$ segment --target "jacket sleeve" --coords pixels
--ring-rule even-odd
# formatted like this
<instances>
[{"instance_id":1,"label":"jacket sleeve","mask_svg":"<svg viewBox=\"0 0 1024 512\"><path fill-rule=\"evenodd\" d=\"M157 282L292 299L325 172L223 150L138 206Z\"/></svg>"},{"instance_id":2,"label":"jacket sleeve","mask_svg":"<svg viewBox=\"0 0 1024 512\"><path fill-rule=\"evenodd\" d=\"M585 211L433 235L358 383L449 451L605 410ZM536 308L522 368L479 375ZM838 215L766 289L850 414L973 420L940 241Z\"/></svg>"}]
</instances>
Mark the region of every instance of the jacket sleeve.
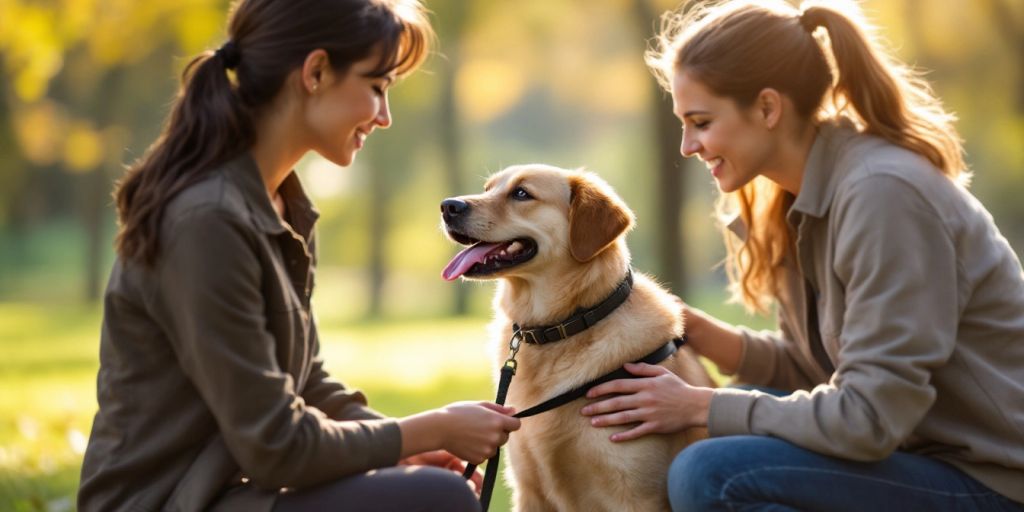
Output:
<instances>
[{"instance_id":1,"label":"jacket sleeve","mask_svg":"<svg viewBox=\"0 0 1024 512\"><path fill-rule=\"evenodd\" d=\"M310 405L322 411L329 417L335 420L354 420L387 418L386 416L368 406L366 397L361 391L348 389L340 382L332 378L323 367L323 359L320 354L320 346L315 321L312 321L312 334L314 338L316 349L316 354L313 360L312 369L302 394L303 399Z\"/></svg>"},{"instance_id":2,"label":"jacket sleeve","mask_svg":"<svg viewBox=\"0 0 1024 512\"><path fill-rule=\"evenodd\" d=\"M740 363L735 376L740 383L769 387L785 391L791 391L801 389L808 390L825 379L816 368L815 364L806 358L795 342L785 315L781 310L777 316L779 331L755 331L744 327L740 328L742 347Z\"/></svg>"},{"instance_id":3,"label":"jacket sleeve","mask_svg":"<svg viewBox=\"0 0 1024 512\"><path fill-rule=\"evenodd\" d=\"M953 237L933 207L913 186L896 176L876 173L862 178L837 195L832 218L836 232L833 271L845 287L846 300L836 372L829 383L783 398L735 390L716 390L709 415L709 430L712 435L751 434L775 436L823 454L864 461L879 460L891 454L912 432L935 401L936 392L930 382L932 371L950 358L955 343L959 313L957 299L957 261Z\"/></svg>"},{"instance_id":4,"label":"jacket sleeve","mask_svg":"<svg viewBox=\"0 0 1024 512\"><path fill-rule=\"evenodd\" d=\"M223 210L211 207L190 211L170 225L155 272L159 289L155 292L154 315L162 325L185 372L212 413L227 447L245 474L260 488L304 487L395 463L399 459L401 436L395 420L334 421L297 395L292 377L277 366L274 339L266 329L265 305L261 290L261 263L256 246L259 236L240 219Z\"/></svg>"}]
</instances>

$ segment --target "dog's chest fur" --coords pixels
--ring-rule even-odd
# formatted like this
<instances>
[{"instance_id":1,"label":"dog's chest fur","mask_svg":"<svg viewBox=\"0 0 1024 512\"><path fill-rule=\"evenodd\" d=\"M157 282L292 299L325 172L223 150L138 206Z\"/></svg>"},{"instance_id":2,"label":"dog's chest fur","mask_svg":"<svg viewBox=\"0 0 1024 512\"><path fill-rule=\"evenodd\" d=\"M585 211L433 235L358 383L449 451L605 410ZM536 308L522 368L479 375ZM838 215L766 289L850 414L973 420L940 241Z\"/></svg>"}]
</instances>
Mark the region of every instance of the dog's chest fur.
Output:
<instances>
[{"instance_id":1,"label":"dog's chest fur","mask_svg":"<svg viewBox=\"0 0 1024 512\"><path fill-rule=\"evenodd\" d=\"M666 468L672 457L685 443L680 437L652 435L627 443L613 443L607 439L613 433L627 428L594 428L579 411L588 401L580 399L554 410L523 420L522 428L511 436L509 444L510 477L515 481L518 493L538 494L556 509L592 510L615 509L612 503L595 503L585 507L587 495L593 493L592 484L616 488L612 494L634 502L628 509L650 510L649 494L660 509ZM621 367L623 363L639 359L683 332L681 305L642 274L636 274L633 290L628 300L610 315L589 329L567 339L543 345L523 344L517 356L518 370L511 383L506 403L521 411ZM504 311L495 324L495 363L500 367L507 359L514 312ZM683 369L681 352L662 363L678 373Z\"/></svg>"}]
</instances>

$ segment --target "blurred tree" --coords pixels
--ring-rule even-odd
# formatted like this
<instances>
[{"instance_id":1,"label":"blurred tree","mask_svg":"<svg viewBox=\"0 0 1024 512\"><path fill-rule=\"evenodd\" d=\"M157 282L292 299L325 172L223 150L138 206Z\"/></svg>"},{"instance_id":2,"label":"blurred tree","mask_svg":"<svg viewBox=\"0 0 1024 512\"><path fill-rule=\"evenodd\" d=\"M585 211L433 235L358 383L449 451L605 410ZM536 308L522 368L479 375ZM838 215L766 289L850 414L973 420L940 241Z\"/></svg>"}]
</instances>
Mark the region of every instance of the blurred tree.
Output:
<instances>
[{"instance_id":1,"label":"blurred tree","mask_svg":"<svg viewBox=\"0 0 1024 512\"><path fill-rule=\"evenodd\" d=\"M195 0L185 4L168 0L152 0L145 2L60 0L42 3L14 0L0 3L0 51L5 75L11 76L11 90L3 90L1 115L5 126L0 135L6 135L9 120L20 151L5 154L10 165L0 165L0 178L24 184L4 207L4 216L15 223L32 221L30 217L10 213L27 210L72 214L83 226L85 245L83 252L85 297L91 300L99 296L103 266L103 249L110 241L105 228L110 218L109 197L112 178L121 174L129 134L141 126L158 127L163 114L152 106L165 103L174 85L163 76L174 53L195 54L210 43L223 24L227 0ZM52 190L66 188L78 210L54 198ZM22 180L21 176L34 170L42 179ZM134 140L135 144L148 144L152 138ZM33 193L31 187L44 187L44 193ZM10 144L5 136L0 148Z\"/></svg>"},{"instance_id":2,"label":"blurred tree","mask_svg":"<svg viewBox=\"0 0 1024 512\"><path fill-rule=\"evenodd\" d=\"M650 99L648 109L655 135L654 150L657 156L657 167L654 174L652 195L655 199L656 209L655 250L657 254L657 276L678 296L687 297L687 284L682 247L684 243L681 219L687 194L682 168L684 164L680 153L681 127L673 112L671 98L652 77ZM650 0L633 0L634 23L646 38L652 37L651 28L657 26L663 10L653 5Z\"/></svg>"},{"instance_id":3,"label":"blurred tree","mask_svg":"<svg viewBox=\"0 0 1024 512\"><path fill-rule=\"evenodd\" d=\"M898 11L883 11L889 15L878 20L888 33L898 35L901 29L906 30L905 44L894 45L904 59L923 69L947 108L959 117L956 126L965 143L968 164L975 173L971 188L994 216L1002 232L1020 256L1024 247L1024 204L1019 199L1021 181L1024 175L1024 83L1024 3L1001 0L974 2L963 0L944 0L941 5L946 9L936 9L936 3L919 0L904 0L895 4ZM883 9L891 9L890 3L877 3Z\"/></svg>"},{"instance_id":4,"label":"blurred tree","mask_svg":"<svg viewBox=\"0 0 1024 512\"><path fill-rule=\"evenodd\" d=\"M1017 82L1024 84L1024 9L1021 2L1012 0L984 0L983 3L990 12L991 18L997 32L1009 46L1014 58L1010 59L1016 66ZM1024 114L1024 85L1016 88L1016 107L1018 113Z\"/></svg>"},{"instance_id":5,"label":"blurred tree","mask_svg":"<svg viewBox=\"0 0 1024 512\"><path fill-rule=\"evenodd\" d=\"M370 318L380 317L383 311L383 291L387 272L386 235L389 225L389 219L387 206L391 197L386 170L388 166L384 154L374 146L365 151L371 170L369 174L370 182L369 201L368 205L369 211L369 275L368 302L366 314Z\"/></svg>"},{"instance_id":6,"label":"blurred tree","mask_svg":"<svg viewBox=\"0 0 1024 512\"><path fill-rule=\"evenodd\" d=\"M439 282L433 269L451 248L435 231L438 200L477 189L483 175L515 162L541 161L569 167L586 166L604 175L629 201L642 221L630 241L638 267L652 269L678 293L697 283L696 274L686 283L687 272L707 272L717 238L707 221L712 192L701 187L711 180L678 155L680 131L668 98L641 64L641 44L656 33L658 14L678 6L678 0L537 0L503 1L425 0L439 34L440 54L391 94L396 125L372 137L354 169L343 171L354 179L324 209L346 219L324 219L322 242L331 248L321 264L370 270L372 312L380 313L413 294L391 293L391 283L412 276L434 297L457 290L452 309L466 310L466 290L487 288ZM59 236L73 235L50 245L72 262L94 270L73 273L88 290L97 290L112 233L109 191L123 164L137 158L157 134L184 60L178 59L218 45L228 0L147 0L0 0L0 223L0 259L5 263L30 266L39 251L25 251L20 258L16 232L37 240L40 228L60 223ZM1024 248L1024 204L1017 199L1024 174L1024 55L1021 41L1023 6L1018 0L941 0L937 2L865 0L863 4L905 60L935 71L928 76L950 108L962 117L958 124L978 175L973 189L991 210L1018 251Z\"/></svg>"},{"instance_id":7,"label":"blurred tree","mask_svg":"<svg viewBox=\"0 0 1024 512\"><path fill-rule=\"evenodd\" d=\"M457 1L434 0L430 5L438 14L434 20L440 42L440 58L438 115L441 152L443 159L442 165L448 188L449 196L461 195L465 193L463 155L461 148L462 139L459 106L456 96L456 80L462 60L461 47L465 32L465 28L470 18L469 12L476 3L467 4ZM469 287L467 283L457 280L454 284L454 300L451 311L457 315L465 315L468 310Z\"/></svg>"}]
</instances>

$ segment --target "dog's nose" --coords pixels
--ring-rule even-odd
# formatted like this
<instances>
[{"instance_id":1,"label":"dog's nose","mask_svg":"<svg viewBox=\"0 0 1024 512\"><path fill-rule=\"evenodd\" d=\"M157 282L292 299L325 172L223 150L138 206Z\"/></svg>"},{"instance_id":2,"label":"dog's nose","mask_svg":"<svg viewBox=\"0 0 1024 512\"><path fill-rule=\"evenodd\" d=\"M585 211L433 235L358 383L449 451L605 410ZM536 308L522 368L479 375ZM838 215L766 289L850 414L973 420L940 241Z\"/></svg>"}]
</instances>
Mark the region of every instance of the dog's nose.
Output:
<instances>
[{"instance_id":1,"label":"dog's nose","mask_svg":"<svg viewBox=\"0 0 1024 512\"><path fill-rule=\"evenodd\" d=\"M448 221L456 217L465 212L469 209L469 204L463 200L450 198L442 201L441 206L442 215L445 221Z\"/></svg>"}]
</instances>

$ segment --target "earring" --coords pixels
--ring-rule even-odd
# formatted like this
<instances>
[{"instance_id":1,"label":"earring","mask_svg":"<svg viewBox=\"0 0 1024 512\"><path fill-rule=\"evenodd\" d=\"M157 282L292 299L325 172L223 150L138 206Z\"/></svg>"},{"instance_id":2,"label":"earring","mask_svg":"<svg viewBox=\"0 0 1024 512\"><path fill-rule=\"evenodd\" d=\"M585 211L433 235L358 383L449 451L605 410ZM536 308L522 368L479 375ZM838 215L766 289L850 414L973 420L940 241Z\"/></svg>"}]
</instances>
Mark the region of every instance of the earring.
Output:
<instances>
[{"instance_id":1,"label":"earring","mask_svg":"<svg viewBox=\"0 0 1024 512\"><path fill-rule=\"evenodd\" d=\"M315 94L317 92L319 83L314 83L312 86L312 90Z\"/></svg>"}]
</instances>

